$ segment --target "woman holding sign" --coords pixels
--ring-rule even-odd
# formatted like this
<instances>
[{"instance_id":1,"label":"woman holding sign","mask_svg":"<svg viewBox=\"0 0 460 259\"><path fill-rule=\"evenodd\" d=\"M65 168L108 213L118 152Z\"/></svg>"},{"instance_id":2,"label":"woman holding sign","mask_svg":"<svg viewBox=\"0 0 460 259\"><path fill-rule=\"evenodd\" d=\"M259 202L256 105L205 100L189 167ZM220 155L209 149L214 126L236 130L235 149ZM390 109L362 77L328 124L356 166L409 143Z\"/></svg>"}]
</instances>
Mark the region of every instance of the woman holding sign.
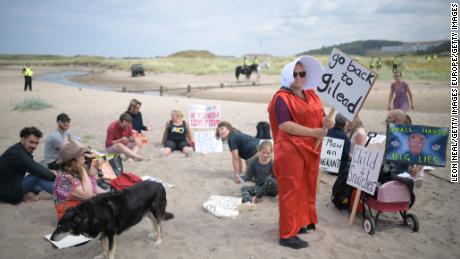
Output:
<instances>
[{"instance_id":1,"label":"woman holding sign","mask_svg":"<svg viewBox=\"0 0 460 259\"><path fill-rule=\"evenodd\" d=\"M317 138L321 139L327 134L327 129L323 127L325 114L320 99L316 94L314 88L320 84L323 70L319 62L311 56L304 56L286 65L281 74L281 87L275 94L268 108L271 127L274 139L274 170L279 188L279 223L280 245L296 249L308 247L308 243L297 236L297 234L306 233L308 229L315 229L315 225L318 221L316 210L316 192L321 148L315 149Z\"/></svg>"}]
</instances>

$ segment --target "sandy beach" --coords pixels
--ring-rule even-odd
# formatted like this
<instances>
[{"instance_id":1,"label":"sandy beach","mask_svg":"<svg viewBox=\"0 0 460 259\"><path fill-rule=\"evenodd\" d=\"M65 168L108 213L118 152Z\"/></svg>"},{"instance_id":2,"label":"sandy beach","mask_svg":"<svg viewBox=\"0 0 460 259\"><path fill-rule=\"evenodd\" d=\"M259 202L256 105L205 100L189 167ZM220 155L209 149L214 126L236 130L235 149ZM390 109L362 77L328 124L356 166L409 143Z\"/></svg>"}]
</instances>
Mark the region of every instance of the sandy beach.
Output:
<instances>
[{"instance_id":1,"label":"sandy beach","mask_svg":"<svg viewBox=\"0 0 460 259\"><path fill-rule=\"evenodd\" d=\"M182 154L174 153L168 158L159 158L160 143L165 123L170 117L170 110L178 109L186 113L191 104L220 104L223 117L237 128L250 135L254 135L257 121L268 120L267 104L278 87L278 76L261 76L263 86L223 88L199 91L193 90L189 99L183 96L158 96L70 87L37 80L33 81L34 92L23 92L23 78L19 67L0 67L1 106L0 147L1 153L19 140L19 130L26 126L36 126L46 134L41 142L56 127L56 115L64 111L72 117L71 131L84 142L99 150L103 150L107 126L123 112L132 98L138 98L143 104L141 110L145 124L153 126L153 131L146 133L150 142L140 152L150 157L150 161L124 164L126 170L141 176L146 175L154 176L176 186L167 190L168 205L167 210L175 214L176 218L165 223L163 244L153 247L154 241L146 236L153 231L150 222L145 219L119 237L115 258L460 258L460 207L458 203L460 185L448 183L448 168L438 168L432 173L438 177L425 174L423 186L416 190L417 201L410 211L419 217L420 231L413 234L406 226L380 226L372 237L363 230L361 216L351 226L347 224L349 213L336 210L330 201L331 188L336 176L322 174L318 201L319 223L315 232L300 236L311 244L309 248L298 250L284 248L278 245L278 198L263 198L254 211L242 212L235 218L217 218L204 211L200 206L213 194L240 197L240 185L234 183L232 177L231 156L226 145L223 152L185 158ZM54 205L51 196L44 193L37 202L21 204L16 206L0 203L0 258L92 258L100 253L99 242L91 242L87 245L60 250L56 249L42 237L52 232L56 225ZM181 88L190 85L204 86L236 83L233 75L202 76L171 74L149 74L145 77L131 78L128 71L109 71L78 79L79 82L111 85L128 89L157 89L162 85L172 88ZM409 112L415 124L449 127L449 82L409 82L414 95L415 109ZM377 81L359 115L370 131L384 132L390 81ZM36 111L18 112L13 110L14 103L33 95L53 104L52 108ZM34 77L65 69L61 68L34 68ZM39 162L43 157L44 143L41 143L33 156ZM382 216L383 222L392 222L399 215L388 213Z\"/></svg>"}]
</instances>

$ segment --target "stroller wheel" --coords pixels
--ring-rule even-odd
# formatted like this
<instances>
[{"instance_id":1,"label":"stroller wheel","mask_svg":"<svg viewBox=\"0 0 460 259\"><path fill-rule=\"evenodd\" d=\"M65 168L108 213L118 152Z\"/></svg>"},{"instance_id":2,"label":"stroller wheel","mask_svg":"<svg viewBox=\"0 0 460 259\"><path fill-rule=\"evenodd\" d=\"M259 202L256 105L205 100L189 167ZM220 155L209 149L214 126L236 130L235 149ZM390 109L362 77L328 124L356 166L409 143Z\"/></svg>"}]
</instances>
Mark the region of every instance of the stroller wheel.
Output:
<instances>
[{"instance_id":1,"label":"stroller wheel","mask_svg":"<svg viewBox=\"0 0 460 259\"><path fill-rule=\"evenodd\" d=\"M409 213L408 215L407 213L405 220L405 224L414 232L418 232L419 230L419 223L417 217L414 215Z\"/></svg>"},{"instance_id":2,"label":"stroller wheel","mask_svg":"<svg viewBox=\"0 0 460 259\"><path fill-rule=\"evenodd\" d=\"M363 222L363 227L366 232L371 235L373 235L375 232L376 228L375 221L372 217L368 216L366 216Z\"/></svg>"}]
</instances>

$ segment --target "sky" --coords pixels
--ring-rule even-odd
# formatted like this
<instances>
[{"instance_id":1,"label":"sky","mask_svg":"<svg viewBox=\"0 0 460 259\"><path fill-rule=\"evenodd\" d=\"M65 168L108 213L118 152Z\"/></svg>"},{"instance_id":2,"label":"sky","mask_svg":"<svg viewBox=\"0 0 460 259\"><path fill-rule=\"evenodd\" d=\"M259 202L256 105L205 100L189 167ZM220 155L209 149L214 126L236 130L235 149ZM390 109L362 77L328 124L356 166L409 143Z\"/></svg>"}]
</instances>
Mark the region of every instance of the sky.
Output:
<instances>
[{"instance_id":1,"label":"sky","mask_svg":"<svg viewBox=\"0 0 460 259\"><path fill-rule=\"evenodd\" d=\"M256 0L163 0L92 0L0 0L0 54L47 54L71 56L76 55L95 55L111 57L150 57L163 56L184 50L207 50L221 56L240 56L250 53L265 53L277 56L291 56L304 51L358 40L380 39L410 42L431 40L450 39L450 1L442 0L367 0L363 1L349 0L329 1L291 0L262 1Z\"/></svg>"}]
</instances>

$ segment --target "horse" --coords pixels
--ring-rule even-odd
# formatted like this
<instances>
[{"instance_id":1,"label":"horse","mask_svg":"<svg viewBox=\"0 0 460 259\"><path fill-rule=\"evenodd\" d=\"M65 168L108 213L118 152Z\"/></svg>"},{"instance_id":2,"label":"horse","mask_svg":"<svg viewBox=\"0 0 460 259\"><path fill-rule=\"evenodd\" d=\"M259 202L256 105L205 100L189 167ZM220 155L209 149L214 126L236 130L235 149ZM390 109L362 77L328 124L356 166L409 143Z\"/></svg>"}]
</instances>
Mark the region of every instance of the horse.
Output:
<instances>
[{"instance_id":1,"label":"horse","mask_svg":"<svg viewBox=\"0 0 460 259\"><path fill-rule=\"evenodd\" d=\"M247 69L244 69L243 66L237 66L235 70L235 75L238 82L239 80L239 75L242 74L246 75L246 79L249 80L252 73L255 72L257 73L257 81L261 80L260 79L261 71L263 69L269 68L269 64L268 61L264 61L259 64L260 65L254 64L247 66Z\"/></svg>"},{"instance_id":2,"label":"horse","mask_svg":"<svg viewBox=\"0 0 460 259\"><path fill-rule=\"evenodd\" d=\"M251 75L253 72L257 72L257 69L258 65L254 64L247 66L246 69L242 66L237 66L235 70L235 75L238 82L239 80L239 75L242 74L246 75L246 79L248 79L249 80Z\"/></svg>"}]
</instances>

